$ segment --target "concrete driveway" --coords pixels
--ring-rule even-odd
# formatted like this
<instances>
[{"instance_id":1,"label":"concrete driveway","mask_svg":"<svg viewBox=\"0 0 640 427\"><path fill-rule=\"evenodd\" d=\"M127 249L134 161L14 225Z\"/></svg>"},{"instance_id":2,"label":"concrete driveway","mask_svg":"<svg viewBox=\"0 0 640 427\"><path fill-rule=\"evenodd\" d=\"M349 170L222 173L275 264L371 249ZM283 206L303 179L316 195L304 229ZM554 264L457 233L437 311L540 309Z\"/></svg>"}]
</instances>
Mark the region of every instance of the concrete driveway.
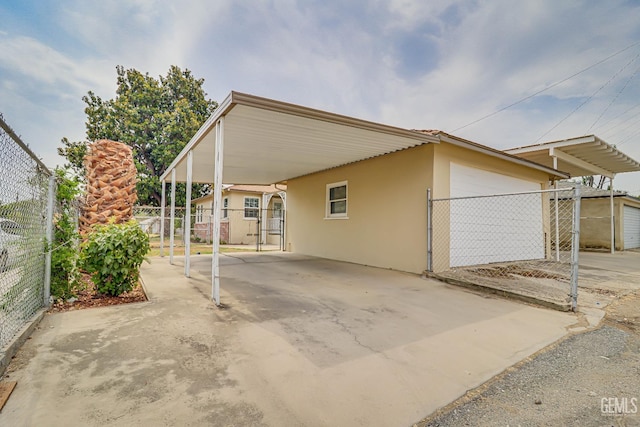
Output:
<instances>
[{"instance_id":1,"label":"concrete driveway","mask_svg":"<svg viewBox=\"0 0 640 427\"><path fill-rule=\"evenodd\" d=\"M408 426L578 327L577 316L481 295L413 275L287 253L222 255L222 300L226 308L216 308L210 301L209 256L192 257L193 278L185 279L180 265L170 266L166 258L143 265L142 274L150 302L48 315L9 367L9 379L19 383L0 416L0 425L159 425L384 426Z\"/></svg>"}]
</instances>

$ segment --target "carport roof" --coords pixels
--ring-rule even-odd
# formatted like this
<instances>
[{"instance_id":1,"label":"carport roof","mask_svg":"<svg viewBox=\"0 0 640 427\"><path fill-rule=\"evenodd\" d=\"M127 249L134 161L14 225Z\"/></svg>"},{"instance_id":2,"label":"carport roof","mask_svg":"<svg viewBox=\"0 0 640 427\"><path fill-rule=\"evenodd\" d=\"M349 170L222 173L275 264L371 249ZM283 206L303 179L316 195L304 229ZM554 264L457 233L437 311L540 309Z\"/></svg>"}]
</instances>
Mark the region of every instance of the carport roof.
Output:
<instances>
[{"instance_id":1,"label":"carport roof","mask_svg":"<svg viewBox=\"0 0 640 427\"><path fill-rule=\"evenodd\" d=\"M557 157L557 169L568 172L572 177L594 175L601 175L612 177L619 173L640 171L640 163L594 135L585 136L504 150L506 152L553 168L554 157Z\"/></svg>"},{"instance_id":2,"label":"carport roof","mask_svg":"<svg viewBox=\"0 0 640 427\"><path fill-rule=\"evenodd\" d=\"M469 149L547 172L552 176L567 176L552 169L505 153L488 147L441 133L427 133L390 126L233 91L227 97L203 125L162 175L160 179L164 181L170 179L171 171L175 169L177 182L187 182L187 154L192 151L193 165L192 182L209 183L214 182L214 159L216 140L216 124L223 119L223 182L238 184L274 184L305 175L428 143L439 143L442 139Z\"/></svg>"}]
</instances>

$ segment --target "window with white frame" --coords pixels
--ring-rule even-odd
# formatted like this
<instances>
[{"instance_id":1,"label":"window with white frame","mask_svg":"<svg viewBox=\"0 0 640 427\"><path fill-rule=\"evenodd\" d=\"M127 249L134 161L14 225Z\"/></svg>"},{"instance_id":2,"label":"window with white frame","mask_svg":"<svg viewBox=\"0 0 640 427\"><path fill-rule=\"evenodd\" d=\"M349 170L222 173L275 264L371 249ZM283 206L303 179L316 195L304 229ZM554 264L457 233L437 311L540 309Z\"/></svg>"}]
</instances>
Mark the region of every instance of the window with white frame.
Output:
<instances>
[{"instance_id":1,"label":"window with white frame","mask_svg":"<svg viewBox=\"0 0 640 427\"><path fill-rule=\"evenodd\" d=\"M228 210L229 200L226 196L222 201L222 219L227 219L228 217Z\"/></svg>"},{"instance_id":2,"label":"window with white frame","mask_svg":"<svg viewBox=\"0 0 640 427\"><path fill-rule=\"evenodd\" d=\"M257 219L259 215L259 203L260 199L257 197L244 197L244 219Z\"/></svg>"},{"instance_id":3,"label":"window with white frame","mask_svg":"<svg viewBox=\"0 0 640 427\"><path fill-rule=\"evenodd\" d=\"M195 222L197 223L201 223L203 222L203 218L204 206L202 205L198 205L196 208L196 218Z\"/></svg>"},{"instance_id":4,"label":"window with white frame","mask_svg":"<svg viewBox=\"0 0 640 427\"><path fill-rule=\"evenodd\" d=\"M327 184L326 199L327 197L326 212L326 218L347 218L347 189L348 185L347 181L340 182L331 184Z\"/></svg>"}]
</instances>

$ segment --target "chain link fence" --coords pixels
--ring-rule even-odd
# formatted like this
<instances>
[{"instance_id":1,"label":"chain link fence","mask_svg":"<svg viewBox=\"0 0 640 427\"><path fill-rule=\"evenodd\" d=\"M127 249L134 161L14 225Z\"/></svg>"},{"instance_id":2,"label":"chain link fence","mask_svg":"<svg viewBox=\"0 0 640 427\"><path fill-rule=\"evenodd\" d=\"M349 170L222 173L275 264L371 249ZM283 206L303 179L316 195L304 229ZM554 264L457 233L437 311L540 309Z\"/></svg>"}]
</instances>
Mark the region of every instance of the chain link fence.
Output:
<instances>
[{"instance_id":1,"label":"chain link fence","mask_svg":"<svg viewBox=\"0 0 640 427\"><path fill-rule=\"evenodd\" d=\"M222 245L247 246L255 246L257 251L268 248L282 250L284 246L284 212L280 209L265 209L253 208L235 209L223 208L221 214L221 233L220 240ZM211 243L213 232L213 217L211 208L203 208L199 206L192 218L192 235L195 240Z\"/></svg>"},{"instance_id":2,"label":"chain link fence","mask_svg":"<svg viewBox=\"0 0 640 427\"><path fill-rule=\"evenodd\" d=\"M4 121L0 115L0 349L4 349L25 324L43 307L48 303L49 295L48 283L50 258L46 253L46 246L51 234L51 220L53 205L54 189L50 171L46 167L26 146Z\"/></svg>"},{"instance_id":3,"label":"chain link fence","mask_svg":"<svg viewBox=\"0 0 640 427\"><path fill-rule=\"evenodd\" d=\"M580 201L579 188L564 189L482 196L435 199L428 199L428 270L432 276L446 280L485 287L576 309L577 299Z\"/></svg>"},{"instance_id":4,"label":"chain link fence","mask_svg":"<svg viewBox=\"0 0 640 427\"><path fill-rule=\"evenodd\" d=\"M253 208L237 209L223 208L221 214L221 229L220 244L225 245L244 247L258 251L265 250L284 250L284 211L280 209L269 209ZM186 225L184 208L176 208L174 219L174 248L181 250L185 247L185 236L189 236L193 253L210 253L206 245L211 245L213 234L213 220L212 209L200 205L194 208L195 213L191 213L190 229L188 233L184 230ZM160 235L162 227L161 207L136 206L133 215L144 231L151 235L151 247L159 250L161 243ZM170 224L170 208L165 208L164 238L161 242L164 246L163 254L168 253L171 229Z\"/></svg>"}]
</instances>

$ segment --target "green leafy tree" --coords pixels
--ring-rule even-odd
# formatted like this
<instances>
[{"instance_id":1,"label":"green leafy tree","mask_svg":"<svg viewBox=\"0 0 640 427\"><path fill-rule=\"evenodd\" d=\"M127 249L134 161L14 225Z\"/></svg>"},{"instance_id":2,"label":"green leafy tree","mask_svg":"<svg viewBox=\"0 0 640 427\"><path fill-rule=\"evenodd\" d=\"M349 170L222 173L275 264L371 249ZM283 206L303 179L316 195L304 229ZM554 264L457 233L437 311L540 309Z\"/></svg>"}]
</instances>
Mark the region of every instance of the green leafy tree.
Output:
<instances>
[{"instance_id":1,"label":"green leafy tree","mask_svg":"<svg viewBox=\"0 0 640 427\"><path fill-rule=\"evenodd\" d=\"M125 69L121 66L117 66L117 83L116 98L104 100L91 91L82 100L88 105L85 109L86 117L87 140L109 139L128 144L132 148L138 173L137 191L140 204L159 206L161 199L161 188L159 177L204 122L217 107L217 103L207 98L202 86L205 79L196 79L188 69L182 70L176 66L171 66L166 76L161 76L157 79L134 69ZM83 159L87 149L88 141L73 141L63 138L58 153L67 159L67 164L78 173L83 174ZM176 200L177 205L183 205L185 198L184 185L177 187ZM207 192L209 186L195 185L193 194L201 195Z\"/></svg>"}]
</instances>

